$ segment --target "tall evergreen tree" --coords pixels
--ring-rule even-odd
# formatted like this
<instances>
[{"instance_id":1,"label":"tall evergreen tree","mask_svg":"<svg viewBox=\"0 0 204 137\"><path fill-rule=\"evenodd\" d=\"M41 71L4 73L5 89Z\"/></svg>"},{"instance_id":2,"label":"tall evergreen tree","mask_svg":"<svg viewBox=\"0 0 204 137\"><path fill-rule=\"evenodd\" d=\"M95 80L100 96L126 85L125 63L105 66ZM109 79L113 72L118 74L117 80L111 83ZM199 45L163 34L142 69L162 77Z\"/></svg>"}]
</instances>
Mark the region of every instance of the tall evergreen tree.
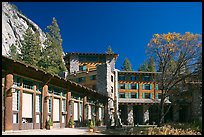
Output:
<instances>
[{"instance_id":1,"label":"tall evergreen tree","mask_svg":"<svg viewBox=\"0 0 204 137\"><path fill-rule=\"evenodd\" d=\"M122 68L121 66L122 70L127 71L132 71L132 66L128 58L127 57L124 61Z\"/></svg>"},{"instance_id":2,"label":"tall evergreen tree","mask_svg":"<svg viewBox=\"0 0 204 137\"><path fill-rule=\"evenodd\" d=\"M151 72L155 72L156 70L154 59L151 55L151 57L149 59L148 65L150 73Z\"/></svg>"},{"instance_id":3,"label":"tall evergreen tree","mask_svg":"<svg viewBox=\"0 0 204 137\"><path fill-rule=\"evenodd\" d=\"M112 50L111 46L109 45L106 52L108 54L113 54L114 52Z\"/></svg>"},{"instance_id":4,"label":"tall evergreen tree","mask_svg":"<svg viewBox=\"0 0 204 137\"><path fill-rule=\"evenodd\" d=\"M149 72L149 67L147 61L144 61L143 64L141 64L138 70L139 71L145 71Z\"/></svg>"},{"instance_id":5,"label":"tall evergreen tree","mask_svg":"<svg viewBox=\"0 0 204 137\"><path fill-rule=\"evenodd\" d=\"M37 67L37 64L39 60L40 56L40 49L41 47L39 41L39 35L34 33L31 29L32 28L28 28L23 36L23 40L21 40L21 43L19 56L19 60L27 64L29 64L35 67Z\"/></svg>"},{"instance_id":6,"label":"tall evergreen tree","mask_svg":"<svg viewBox=\"0 0 204 137\"><path fill-rule=\"evenodd\" d=\"M18 60L19 59L18 56L17 48L13 43L10 47L10 49L8 55L9 57L15 60Z\"/></svg>"},{"instance_id":7,"label":"tall evergreen tree","mask_svg":"<svg viewBox=\"0 0 204 137\"><path fill-rule=\"evenodd\" d=\"M63 56L62 41L60 33L59 25L58 27L57 21L54 17L50 26L47 26L47 33L46 31L47 40L45 41L45 45L46 45L41 55L41 59L39 63L39 64L41 67L42 68L50 73L58 75L60 72L65 71L67 70L63 61Z\"/></svg>"}]
</instances>

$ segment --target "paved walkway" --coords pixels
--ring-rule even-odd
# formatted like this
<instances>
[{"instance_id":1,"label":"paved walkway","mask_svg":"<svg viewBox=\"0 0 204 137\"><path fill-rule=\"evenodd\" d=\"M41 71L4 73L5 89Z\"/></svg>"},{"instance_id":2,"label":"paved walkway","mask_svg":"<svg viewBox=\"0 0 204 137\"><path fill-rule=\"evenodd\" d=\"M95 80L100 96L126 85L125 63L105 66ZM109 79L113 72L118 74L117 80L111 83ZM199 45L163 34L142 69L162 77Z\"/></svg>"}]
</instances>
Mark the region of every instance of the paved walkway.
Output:
<instances>
[{"instance_id":1,"label":"paved walkway","mask_svg":"<svg viewBox=\"0 0 204 137\"><path fill-rule=\"evenodd\" d=\"M86 127L81 127L77 128L55 128L54 130L54 128L50 130L42 129L26 130L10 131L2 132L2 135L105 135L99 132L105 127L103 127L98 128L99 130L95 132L97 133L92 133L88 132L88 128Z\"/></svg>"}]
</instances>

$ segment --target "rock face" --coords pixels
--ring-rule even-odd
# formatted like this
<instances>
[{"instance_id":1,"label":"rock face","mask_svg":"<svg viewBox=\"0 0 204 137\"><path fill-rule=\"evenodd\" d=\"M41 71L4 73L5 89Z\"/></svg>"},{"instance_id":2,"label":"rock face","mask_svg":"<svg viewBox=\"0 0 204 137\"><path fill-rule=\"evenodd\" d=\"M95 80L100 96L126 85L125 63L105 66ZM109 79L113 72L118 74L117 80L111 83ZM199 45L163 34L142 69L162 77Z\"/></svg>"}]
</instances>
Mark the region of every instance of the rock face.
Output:
<instances>
[{"instance_id":1,"label":"rock face","mask_svg":"<svg viewBox=\"0 0 204 137\"><path fill-rule=\"evenodd\" d=\"M2 2L2 55L6 55L7 56L11 44L17 44L21 45L20 41L22 38L22 36L26 30L29 26L33 29L32 30L36 32L36 31L39 32L40 36L41 43L42 47L44 47L43 43L46 38L46 36L44 32L32 21L26 17L14 8L10 3L6 2Z\"/></svg>"}]
</instances>

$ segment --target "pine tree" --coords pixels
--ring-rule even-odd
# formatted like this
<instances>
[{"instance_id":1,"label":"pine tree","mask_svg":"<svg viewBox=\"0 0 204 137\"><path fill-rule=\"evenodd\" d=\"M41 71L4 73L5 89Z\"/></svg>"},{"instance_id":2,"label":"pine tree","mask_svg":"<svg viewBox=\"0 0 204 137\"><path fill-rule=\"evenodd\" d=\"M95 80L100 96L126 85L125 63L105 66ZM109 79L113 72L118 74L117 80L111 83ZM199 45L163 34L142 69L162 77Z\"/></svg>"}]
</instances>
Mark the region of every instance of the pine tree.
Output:
<instances>
[{"instance_id":1,"label":"pine tree","mask_svg":"<svg viewBox=\"0 0 204 137\"><path fill-rule=\"evenodd\" d=\"M39 35L34 33L31 29L32 28L28 28L24 34L23 36L23 40L21 40L21 44L19 56L19 60L27 64L29 64L35 67L37 67L37 63L38 63L40 56L39 58L40 52L40 46L41 48L39 41Z\"/></svg>"},{"instance_id":2,"label":"pine tree","mask_svg":"<svg viewBox=\"0 0 204 137\"><path fill-rule=\"evenodd\" d=\"M9 57L15 60L18 60L19 59L18 56L17 48L13 43L10 47L10 49L8 55Z\"/></svg>"},{"instance_id":3,"label":"pine tree","mask_svg":"<svg viewBox=\"0 0 204 137\"><path fill-rule=\"evenodd\" d=\"M111 46L109 45L107 49L106 54L114 54L114 52L112 50Z\"/></svg>"},{"instance_id":4,"label":"pine tree","mask_svg":"<svg viewBox=\"0 0 204 137\"><path fill-rule=\"evenodd\" d=\"M140 65L140 66L138 70L139 71L144 71L149 72L149 67L147 61L144 61L144 63Z\"/></svg>"},{"instance_id":5,"label":"pine tree","mask_svg":"<svg viewBox=\"0 0 204 137\"><path fill-rule=\"evenodd\" d=\"M154 62L154 58L151 56L149 59L148 68L149 66L149 71L151 72L155 72L156 70L155 63Z\"/></svg>"},{"instance_id":6,"label":"pine tree","mask_svg":"<svg viewBox=\"0 0 204 137\"><path fill-rule=\"evenodd\" d=\"M41 55L41 59L39 63L40 67L49 72L50 73L58 75L60 72L65 71L67 70L63 61L63 56L62 41L60 33L59 25L58 27L57 21L54 17L50 26L47 26L47 30L48 30L46 33L47 39L44 44L46 45Z\"/></svg>"},{"instance_id":7,"label":"pine tree","mask_svg":"<svg viewBox=\"0 0 204 137\"><path fill-rule=\"evenodd\" d=\"M128 58L127 57L124 61L122 68L121 66L122 70L127 71L132 71L132 66Z\"/></svg>"}]
</instances>

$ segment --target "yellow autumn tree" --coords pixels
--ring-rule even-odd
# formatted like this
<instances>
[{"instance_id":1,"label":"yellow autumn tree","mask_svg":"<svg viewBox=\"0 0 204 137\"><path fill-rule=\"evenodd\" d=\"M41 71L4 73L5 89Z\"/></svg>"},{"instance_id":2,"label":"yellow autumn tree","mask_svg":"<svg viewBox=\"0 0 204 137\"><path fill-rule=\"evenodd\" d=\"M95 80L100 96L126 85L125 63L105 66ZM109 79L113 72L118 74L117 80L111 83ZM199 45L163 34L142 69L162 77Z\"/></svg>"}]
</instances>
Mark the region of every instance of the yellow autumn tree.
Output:
<instances>
[{"instance_id":1,"label":"yellow autumn tree","mask_svg":"<svg viewBox=\"0 0 204 137\"><path fill-rule=\"evenodd\" d=\"M193 34L189 32L183 33L185 34L175 33L176 32L170 33L170 32L166 34L154 34L152 38L147 45L147 48L146 52L149 56L153 56L155 61L156 66L160 72L162 72L160 76L159 75L158 80L160 84L160 88L162 93L161 95L161 99L159 107L159 123L157 124L161 124L164 122L164 118L173 103L173 102L169 106L167 110L166 109L164 110L165 99L168 98L173 99L170 101L173 101L180 93L184 91L183 87L180 86L178 90L176 92L172 92L173 90L172 89L179 85L181 82L195 74L197 74L197 66L202 63L199 59L201 54L202 54L202 35L198 34Z\"/></svg>"}]
</instances>

